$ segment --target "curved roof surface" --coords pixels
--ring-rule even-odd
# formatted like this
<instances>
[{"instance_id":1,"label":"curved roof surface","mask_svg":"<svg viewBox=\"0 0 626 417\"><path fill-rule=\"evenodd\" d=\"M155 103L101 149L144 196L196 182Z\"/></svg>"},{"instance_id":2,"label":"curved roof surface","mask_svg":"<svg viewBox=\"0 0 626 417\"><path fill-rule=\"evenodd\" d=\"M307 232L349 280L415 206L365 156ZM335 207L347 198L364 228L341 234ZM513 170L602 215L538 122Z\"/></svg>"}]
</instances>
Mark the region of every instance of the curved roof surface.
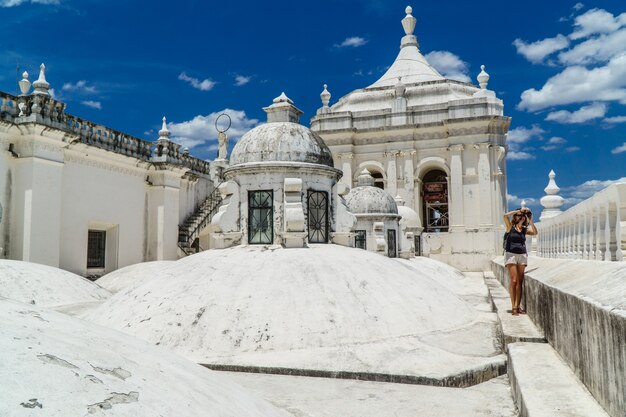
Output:
<instances>
[{"instance_id":1,"label":"curved roof surface","mask_svg":"<svg viewBox=\"0 0 626 417\"><path fill-rule=\"evenodd\" d=\"M304 126L294 122L271 122L256 127L245 134L238 142L231 153L230 162L231 167L241 164L264 162L298 162L318 164L334 167L333 159L331 152L320 136Z\"/></svg>"},{"instance_id":2,"label":"curved roof surface","mask_svg":"<svg viewBox=\"0 0 626 417\"><path fill-rule=\"evenodd\" d=\"M390 194L383 190L374 186L365 185L353 188L345 197L346 203L351 213L356 214L398 214L398 208L394 199Z\"/></svg>"},{"instance_id":3,"label":"curved roof surface","mask_svg":"<svg viewBox=\"0 0 626 417\"><path fill-rule=\"evenodd\" d=\"M0 414L4 416L34 416L59 417L90 415L116 417L191 416L222 417L226 416L285 417L289 415L278 410L267 402L256 398L223 375L209 370L165 350L119 332L49 310L9 300L0 300L0 320L2 324L0 380L7 381L0 391Z\"/></svg>"},{"instance_id":4,"label":"curved roof surface","mask_svg":"<svg viewBox=\"0 0 626 417\"><path fill-rule=\"evenodd\" d=\"M67 271L45 265L28 262L9 260L0 260L0 296L26 303L34 304L48 307L101 301L109 297L110 293L105 289L85 278Z\"/></svg>"},{"instance_id":5,"label":"curved roof surface","mask_svg":"<svg viewBox=\"0 0 626 417\"><path fill-rule=\"evenodd\" d=\"M123 331L170 349L199 363L227 365L407 374L450 373L456 368L491 363L497 355L492 339L476 337L481 348L472 343L441 349L440 345L450 338L450 332L474 332L479 314L463 297L463 275L445 264L429 259L405 263L366 251L329 244L297 249L286 249L275 246L240 246L222 250L209 250L178 260L141 286L121 291L83 318Z\"/></svg>"}]
</instances>

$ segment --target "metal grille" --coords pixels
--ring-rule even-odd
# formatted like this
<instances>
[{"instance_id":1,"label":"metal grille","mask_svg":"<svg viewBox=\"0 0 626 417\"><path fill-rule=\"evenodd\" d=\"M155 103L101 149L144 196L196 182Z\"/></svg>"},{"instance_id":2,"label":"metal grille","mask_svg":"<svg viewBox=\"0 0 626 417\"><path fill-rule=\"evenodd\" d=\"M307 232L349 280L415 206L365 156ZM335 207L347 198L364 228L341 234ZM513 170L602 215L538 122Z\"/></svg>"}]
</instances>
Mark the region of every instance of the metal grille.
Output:
<instances>
[{"instance_id":1,"label":"metal grille","mask_svg":"<svg viewBox=\"0 0 626 417\"><path fill-rule=\"evenodd\" d=\"M308 237L309 243L328 243L328 198L326 192L314 191L308 190Z\"/></svg>"},{"instance_id":2,"label":"metal grille","mask_svg":"<svg viewBox=\"0 0 626 417\"><path fill-rule=\"evenodd\" d=\"M393 258L397 257L396 244L396 231L391 229L387 231L387 237L388 253L388 257Z\"/></svg>"},{"instance_id":3,"label":"metal grille","mask_svg":"<svg viewBox=\"0 0 626 417\"><path fill-rule=\"evenodd\" d=\"M87 262L87 268L105 268L105 259L106 237L106 231L89 230L88 233Z\"/></svg>"},{"instance_id":4,"label":"metal grille","mask_svg":"<svg viewBox=\"0 0 626 417\"><path fill-rule=\"evenodd\" d=\"M366 231L364 230L356 230L355 233L355 247L361 249L366 249Z\"/></svg>"},{"instance_id":5,"label":"metal grille","mask_svg":"<svg viewBox=\"0 0 626 417\"><path fill-rule=\"evenodd\" d=\"M248 230L248 242L251 244L269 244L273 243L273 191L251 191L249 194L249 207Z\"/></svg>"}]
</instances>

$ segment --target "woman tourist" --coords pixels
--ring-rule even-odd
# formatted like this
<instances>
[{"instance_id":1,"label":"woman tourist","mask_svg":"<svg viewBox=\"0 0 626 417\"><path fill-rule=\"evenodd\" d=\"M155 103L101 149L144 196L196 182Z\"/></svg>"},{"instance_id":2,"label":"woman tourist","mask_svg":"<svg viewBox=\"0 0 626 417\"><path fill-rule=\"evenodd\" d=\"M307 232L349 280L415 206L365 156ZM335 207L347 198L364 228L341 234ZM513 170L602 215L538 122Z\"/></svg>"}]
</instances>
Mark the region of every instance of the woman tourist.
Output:
<instances>
[{"instance_id":1,"label":"woman tourist","mask_svg":"<svg viewBox=\"0 0 626 417\"><path fill-rule=\"evenodd\" d=\"M504 220L506 228L505 241L505 250L504 263L509 273L510 281L510 286L509 290L512 306L512 315L526 314L526 310L520 307L522 297L524 274L528 259L526 244L526 235L537 236L537 230L532 219L532 212L527 208L522 208L504 214ZM512 216L512 220L508 217Z\"/></svg>"}]
</instances>

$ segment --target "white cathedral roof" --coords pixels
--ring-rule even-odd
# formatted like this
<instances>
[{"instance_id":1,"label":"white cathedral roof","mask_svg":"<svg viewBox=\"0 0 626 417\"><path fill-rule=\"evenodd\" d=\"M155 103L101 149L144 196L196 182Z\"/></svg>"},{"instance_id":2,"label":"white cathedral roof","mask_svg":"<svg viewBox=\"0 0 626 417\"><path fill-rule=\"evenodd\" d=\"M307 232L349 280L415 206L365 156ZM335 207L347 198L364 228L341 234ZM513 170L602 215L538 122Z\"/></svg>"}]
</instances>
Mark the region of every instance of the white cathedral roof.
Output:
<instances>
[{"instance_id":1,"label":"white cathedral roof","mask_svg":"<svg viewBox=\"0 0 626 417\"><path fill-rule=\"evenodd\" d=\"M0 379L2 386L0 390L0 416L35 416L58 417L80 416L113 417L194 416L216 417L233 416L266 417L288 417L287 413L279 410L267 402L255 397L223 375L206 369L165 350L119 332L40 307L0 298L0 323L2 323Z\"/></svg>"},{"instance_id":2,"label":"white cathedral roof","mask_svg":"<svg viewBox=\"0 0 626 417\"><path fill-rule=\"evenodd\" d=\"M56 307L64 305L79 304L103 301L111 295L107 290L87 279L67 271L52 267L35 263L12 260L0 260L0 296L22 302L47 307Z\"/></svg>"},{"instance_id":3,"label":"white cathedral roof","mask_svg":"<svg viewBox=\"0 0 626 417\"><path fill-rule=\"evenodd\" d=\"M209 250L181 259L157 271L152 279L139 286L119 292L98 308L87 313L84 319L123 331L170 349L199 363L223 365L312 369L331 371L377 372L406 375L450 375L460 370L500 360L488 337L478 346L472 341L440 350L451 333L473 334L476 342L488 328L477 327L478 311L463 298L463 276L451 267L431 259L422 259L405 263L363 250L322 243L308 248L286 249L276 246L241 246L220 250Z\"/></svg>"}]
</instances>

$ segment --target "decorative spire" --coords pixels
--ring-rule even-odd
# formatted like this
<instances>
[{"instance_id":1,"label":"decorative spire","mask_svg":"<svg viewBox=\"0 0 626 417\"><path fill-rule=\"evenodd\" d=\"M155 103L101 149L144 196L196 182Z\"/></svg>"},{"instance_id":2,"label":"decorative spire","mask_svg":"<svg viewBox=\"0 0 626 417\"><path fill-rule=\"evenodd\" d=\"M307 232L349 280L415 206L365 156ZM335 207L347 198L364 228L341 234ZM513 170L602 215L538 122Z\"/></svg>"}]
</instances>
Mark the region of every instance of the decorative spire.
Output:
<instances>
[{"instance_id":1,"label":"decorative spire","mask_svg":"<svg viewBox=\"0 0 626 417\"><path fill-rule=\"evenodd\" d=\"M325 108L329 107L329 104L331 96L330 92L327 89L327 84L324 84L324 89L320 95L323 106Z\"/></svg>"},{"instance_id":2,"label":"decorative spire","mask_svg":"<svg viewBox=\"0 0 626 417\"><path fill-rule=\"evenodd\" d=\"M406 14L405 18L402 19L402 25L404 29L406 35L413 35L414 30L416 26L416 19L411 15L412 11L412 7L411 6L407 6L405 10Z\"/></svg>"},{"instance_id":3,"label":"decorative spire","mask_svg":"<svg viewBox=\"0 0 626 417\"><path fill-rule=\"evenodd\" d=\"M49 91L50 85L47 81L45 77L45 66L43 63L40 65L40 69L39 78L32 85L35 89L34 94L40 94L49 96Z\"/></svg>"},{"instance_id":4,"label":"decorative spire","mask_svg":"<svg viewBox=\"0 0 626 417\"><path fill-rule=\"evenodd\" d=\"M527 206L527 204L524 198L521 202L521 208L526 208Z\"/></svg>"},{"instance_id":5,"label":"decorative spire","mask_svg":"<svg viewBox=\"0 0 626 417\"><path fill-rule=\"evenodd\" d=\"M273 99L273 103L288 103L293 104L293 101L287 97L283 90L279 96Z\"/></svg>"},{"instance_id":6,"label":"decorative spire","mask_svg":"<svg viewBox=\"0 0 626 417\"><path fill-rule=\"evenodd\" d=\"M364 169L359 175L357 180L358 186L374 186L375 184L375 180L367 169Z\"/></svg>"},{"instance_id":7,"label":"decorative spire","mask_svg":"<svg viewBox=\"0 0 626 417\"><path fill-rule=\"evenodd\" d=\"M30 81L28 79L29 75L28 72L24 71L22 75L22 79L18 84L22 95L27 95L30 89L31 85Z\"/></svg>"},{"instance_id":8,"label":"decorative spire","mask_svg":"<svg viewBox=\"0 0 626 417\"><path fill-rule=\"evenodd\" d=\"M490 78L489 74L485 71L485 65L481 65L481 71L477 77L478 83L479 81L480 88L484 90L487 89L488 82Z\"/></svg>"},{"instance_id":9,"label":"decorative spire","mask_svg":"<svg viewBox=\"0 0 626 417\"><path fill-rule=\"evenodd\" d=\"M547 186L544 190L546 192L546 196L543 197L539 200L544 209L541 214L540 219L541 220L549 218L556 216L561 213L561 207L564 203L563 197L557 195L560 190L555 181L555 173L552 169L549 174L549 182Z\"/></svg>"},{"instance_id":10,"label":"decorative spire","mask_svg":"<svg viewBox=\"0 0 626 417\"><path fill-rule=\"evenodd\" d=\"M166 140L170 141L170 132L167 128L167 124L165 115L162 120L162 127L160 131L159 129L159 141Z\"/></svg>"},{"instance_id":11,"label":"decorative spire","mask_svg":"<svg viewBox=\"0 0 626 417\"><path fill-rule=\"evenodd\" d=\"M401 22L406 35L402 38L401 43L401 48L408 46L417 46L419 49L419 44L416 38L413 33L416 26L416 19L411 15L412 11L412 6L407 6L405 10L406 15Z\"/></svg>"}]
</instances>

